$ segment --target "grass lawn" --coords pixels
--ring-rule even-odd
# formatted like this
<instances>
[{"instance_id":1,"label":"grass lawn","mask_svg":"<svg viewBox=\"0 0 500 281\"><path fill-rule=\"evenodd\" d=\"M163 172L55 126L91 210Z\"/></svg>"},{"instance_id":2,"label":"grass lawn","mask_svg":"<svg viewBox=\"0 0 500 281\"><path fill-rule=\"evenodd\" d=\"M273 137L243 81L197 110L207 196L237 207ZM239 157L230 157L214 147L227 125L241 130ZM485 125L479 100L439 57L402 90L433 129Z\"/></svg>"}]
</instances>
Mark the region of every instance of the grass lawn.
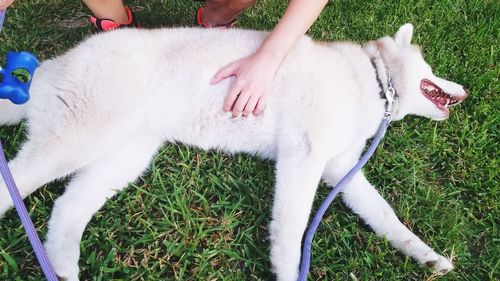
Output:
<instances>
[{"instance_id":1,"label":"grass lawn","mask_svg":"<svg viewBox=\"0 0 500 281\"><path fill-rule=\"evenodd\" d=\"M386 240L377 237L337 199L327 213L314 240L310 280L500 280L499 191L498 145L499 141L499 63L500 1L477 0L407 1L338 1L330 2L309 33L313 38L328 40L352 40L360 42L394 33L401 24L411 21L415 26L414 42L422 46L427 60L433 66L436 74L465 85L470 89L470 96L464 103L453 109L450 119L440 123L413 116L392 125L375 156L364 169L368 177L393 207L403 223L439 252L452 258L456 269L444 277L437 277L393 249ZM151 171L142 176L141 180L108 202L89 224L82 239L80 264L82 280L275 280L269 269L267 228L269 221L274 180L273 164L247 155L227 155L216 152L205 152L181 145L167 144L154 159ZM43 60L61 54L90 34L84 18L88 12L80 1L44 0L18 1L9 9L4 28L0 36L0 63L8 50L29 50ZM0 222L0 280L44 280L15 212L11 211ZM194 13L199 2L180 0L128 1L145 28L193 25ZM272 29L286 7L286 1L263 0L239 18L238 27L265 30ZM40 233L44 236L53 202L63 191L63 183L53 183L30 196L25 202ZM8 157L12 158L25 137L23 125L0 128ZM315 208L329 190L322 185L316 199Z\"/></svg>"}]
</instances>

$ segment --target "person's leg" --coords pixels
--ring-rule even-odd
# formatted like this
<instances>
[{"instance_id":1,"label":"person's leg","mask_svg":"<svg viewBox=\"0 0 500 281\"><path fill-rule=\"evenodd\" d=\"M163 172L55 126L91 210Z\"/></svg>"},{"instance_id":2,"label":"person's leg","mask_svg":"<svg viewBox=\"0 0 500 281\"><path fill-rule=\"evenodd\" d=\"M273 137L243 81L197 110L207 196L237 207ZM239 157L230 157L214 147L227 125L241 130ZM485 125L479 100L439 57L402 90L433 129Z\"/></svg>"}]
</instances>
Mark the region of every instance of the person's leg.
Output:
<instances>
[{"instance_id":1,"label":"person's leg","mask_svg":"<svg viewBox=\"0 0 500 281\"><path fill-rule=\"evenodd\" d=\"M129 19L124 6L122 0L82 0L91 11L96 18L105 19L109 19L113 21L118 24L123 24L128 23Z\"/></svg>"},{"instance_id":2,"label":"person's leg","mask_svg":"<svg viewBox=\"0 0 500 281\"><path fill-rule=\"evenodd\" d=\"M202 16L202 20L203 24L209 27L214 26L227 24L237 17L245 10L254 4L255 4L256 0L207 0L204 6L204 10Z\"/></svg>"}]
</instances>

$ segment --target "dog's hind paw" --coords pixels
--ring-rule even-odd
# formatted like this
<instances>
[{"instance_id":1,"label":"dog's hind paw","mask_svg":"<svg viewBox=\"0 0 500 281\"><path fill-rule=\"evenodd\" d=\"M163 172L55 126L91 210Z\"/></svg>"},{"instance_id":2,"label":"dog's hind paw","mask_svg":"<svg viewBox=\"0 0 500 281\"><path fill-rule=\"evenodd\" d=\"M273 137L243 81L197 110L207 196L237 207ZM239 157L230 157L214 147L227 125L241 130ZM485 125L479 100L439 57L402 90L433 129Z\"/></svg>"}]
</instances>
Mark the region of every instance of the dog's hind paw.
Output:
<instances>
[{"instance_id":1,"label":"dog's hind paw","mask_svg":"<svg viewBox=\"0 0 500 281\"><path fill-rule=\"evenodd\" d=\"M6 186L4 184L0 184L0 219L4 217L5 213L11 208L13 203L12 202L10 195L7 190ZM1 179L0 181L1 183Z\"/></svg>"},{"instance_id":2,"label":"dog's hind paw","mask_svg":"<svg viewBox=\"0 0 500 281\"><path fill-rule=\"evenodd\" d=\"M440 257L436 260L432 260L425 262L426 265L431 268L432 271L437 274L442 275L443 275L449 272L453 269L453 265L450 260L442 256L438 256Z\"/></svg>"},{"instance_id":3,"label":"dog's hind paw","mask_svg":"<svg viewBox=\"0 0 500 281\"><path fill-rule=\"evenodd\" d=\"M7 211L12 207L6 203L4 204L0 198L0 219L2 219L5 215Z\"/></svg>"}]
</instances>

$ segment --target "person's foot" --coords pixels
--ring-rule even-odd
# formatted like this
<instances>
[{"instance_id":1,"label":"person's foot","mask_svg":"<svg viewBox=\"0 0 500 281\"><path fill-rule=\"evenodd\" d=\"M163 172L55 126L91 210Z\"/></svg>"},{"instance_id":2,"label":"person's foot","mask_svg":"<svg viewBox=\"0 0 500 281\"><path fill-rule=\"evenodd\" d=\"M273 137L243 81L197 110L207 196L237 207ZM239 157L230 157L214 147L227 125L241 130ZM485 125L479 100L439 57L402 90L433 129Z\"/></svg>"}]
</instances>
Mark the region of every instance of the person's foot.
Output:
<instances>
[{"instance_id":1,"label":"person's foot","mask_svg":"<svg viewBox=\"0 0 500 281\"><path fill-rule=\"evenodd\" d=\"M195 20L196 24L202 27L207 28L231 28L235 26L237 22L237 18L231 18L227 19L228 17L227 16L223 17L219 16L215 13L205 13L206 9L203 5L197 10Z\"/></svg>"},{"instance_id":2,"label":"person's foot","mask_svg":"<svg viewBox=\"0 0 500 281\"><path fill-rule=\"evenodd\" d=\"M129 27L139 27L139 25L136 20L132 11L127 7L125 7L125 11L127 18L126 20L122 21L115 21L111 19L100 19L93 16L90 17L90 21L91 21L93 25L92 28L92 32L94 33L113 30L118 28Z\"/></svg>"}]
</instances>

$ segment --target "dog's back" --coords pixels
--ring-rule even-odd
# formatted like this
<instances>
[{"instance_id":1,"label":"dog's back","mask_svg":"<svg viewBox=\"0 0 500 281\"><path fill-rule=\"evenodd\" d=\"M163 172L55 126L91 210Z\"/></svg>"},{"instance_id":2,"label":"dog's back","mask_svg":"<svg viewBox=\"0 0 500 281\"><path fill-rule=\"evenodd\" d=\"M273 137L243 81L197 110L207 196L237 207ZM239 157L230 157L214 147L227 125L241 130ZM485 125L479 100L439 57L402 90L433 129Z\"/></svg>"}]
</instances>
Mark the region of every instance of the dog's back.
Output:
<instances>
[{"instance_id":1,"label":"dog's back","mask_svg":"<svg viewBox=\"0 0 500 281\"><path fill-rule=\"evenodd\" d=\"M139 30L130 29L101 34L90 38L64 55L43 63L35 75L32 88L32 99L25 107L25 113L18 110L8 116L12 120L20 119L12 117L26 116L30 123L31 133L44 137L62 136L73 139L73 144L81 141L82 131L88 136L87 142L95 136L104 145L110 146L131 134L148 134L169 141L178 141L206 148L216 148L228 151L246 151L274 159L276 140L279 136L297 134L325 134L324 129L319 132L310 131L314 127L325 128L325 119L332 131L345 131L346 135L336 147L345 147L354 135L354 124L367 124L361 118L366 118L373 131L383 107L376 107L371 115L363 105L372 103L379 97L372 95L375 85L368 59L359 46L352 44L320 45L305 37L283 63L276 77L272 94L269 99L268 106L262 115L243 118L233 118L222 110L222 105L233 79L228 79L216 85L210 85L209 81L221 67L237 59L250 54L259 46L266 34L258 31L181 29ZM111 140L106 145L104 140Z\"/></svg>"}]
</instances>

